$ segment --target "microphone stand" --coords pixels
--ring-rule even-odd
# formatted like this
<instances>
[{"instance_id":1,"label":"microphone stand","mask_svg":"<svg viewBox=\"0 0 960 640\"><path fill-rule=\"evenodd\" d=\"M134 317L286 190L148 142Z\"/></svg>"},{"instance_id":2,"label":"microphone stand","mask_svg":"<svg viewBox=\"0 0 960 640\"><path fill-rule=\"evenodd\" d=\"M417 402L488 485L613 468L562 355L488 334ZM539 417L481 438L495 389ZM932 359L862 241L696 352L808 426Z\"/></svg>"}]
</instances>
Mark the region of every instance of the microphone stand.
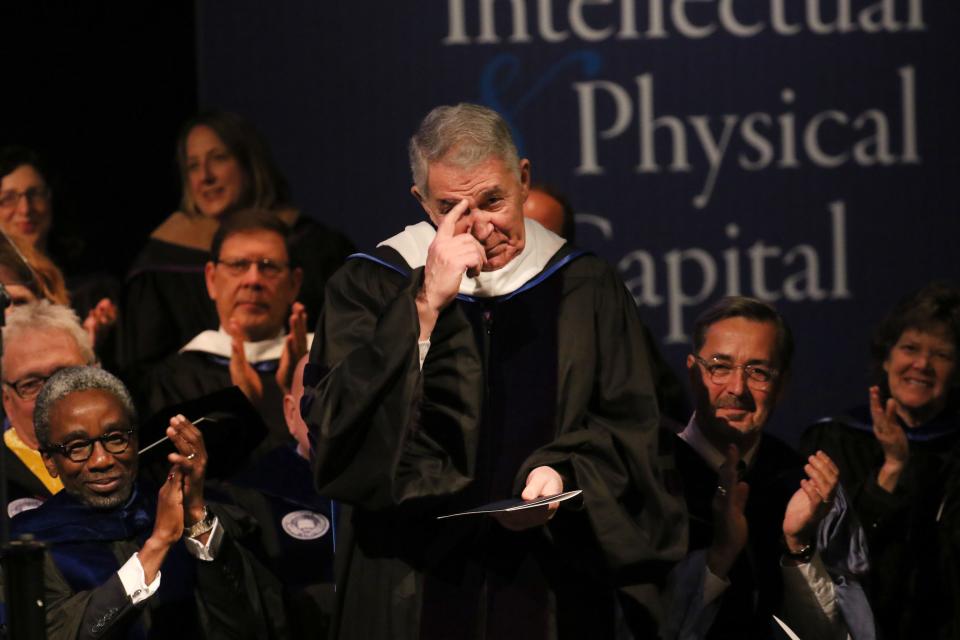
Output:
<instances>
[{"instance_id":1,"label":"microphone stand","mask_svg":"<svg viewBox=\"0 0 960 640\"><path fill-rule=\"evenodd\" d=\"M43 560L45 546L26 534L15 541L10 541L6 463L6 451L0 453L0 523L0 550L4 590L6 629L0 628L0 638L11 640L46 640L45 605ZM0 331L5 325L5 311L12 301L4 288L0 283ZM0 338L0 380L2 375L3 342Z\"/></svg>"}]
</instances>

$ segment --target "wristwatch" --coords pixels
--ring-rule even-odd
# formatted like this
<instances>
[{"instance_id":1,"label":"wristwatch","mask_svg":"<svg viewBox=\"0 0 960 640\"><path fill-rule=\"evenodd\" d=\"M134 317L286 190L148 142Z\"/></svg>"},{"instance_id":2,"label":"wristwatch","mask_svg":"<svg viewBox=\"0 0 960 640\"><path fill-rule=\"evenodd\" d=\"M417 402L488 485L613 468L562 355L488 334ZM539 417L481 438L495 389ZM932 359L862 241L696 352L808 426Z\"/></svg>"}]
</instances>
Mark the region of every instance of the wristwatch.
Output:
<instances>
[{"instance_id":1,"label":"wristwatch","mask_svg":"<svg viewBox=\"0 0 960 640\"><path fill-rule=\"evenodd\" d=\"M783 551L782 556L786 559L794 560L800 563L809 563L815 551L814 545L810 544L803 545L798 551L791 551L785 541L782 541Z\"/></svg>"},{"instance_id":2,"label":"wristwatch","mask_svg":"<svg viewBox=\"0 0 960 640\"><path fill-rule=\"evenodd\" d=\"M197 538L213 529L215 522L215 515L204 505L203 518L190 526L184 529L184 537Z\"/></svg>"}]
</instances>

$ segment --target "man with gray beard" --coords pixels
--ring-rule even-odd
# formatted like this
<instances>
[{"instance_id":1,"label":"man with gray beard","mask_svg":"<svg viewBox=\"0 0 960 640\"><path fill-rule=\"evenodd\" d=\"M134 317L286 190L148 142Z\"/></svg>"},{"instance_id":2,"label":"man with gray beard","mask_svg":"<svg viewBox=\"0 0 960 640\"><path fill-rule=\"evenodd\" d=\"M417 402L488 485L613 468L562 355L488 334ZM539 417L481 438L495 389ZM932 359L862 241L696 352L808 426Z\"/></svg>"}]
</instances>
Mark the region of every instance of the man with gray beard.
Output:
<instances>
[{"instance_id":1,"label":"man with gray beard","mask_svg":"<svg viewBox=\"0 0 960 640\"><path fill-rule=\"evenodd\" d=\"M51 476L61 479L65 489L36 509L22 513L12 520L12 535L30 534L48 546L44 578L48 638L137 638L274 637L273 629L267 629L261 596L269 581L251 575L256 569L229 531L234 525L203 498L207 453L200 431L182 416L172 418L166 433L177 450L167 457L172 466L157 494L136 483L138 457L137 418L130 395L119 379L96 367L68 367L50 376L36 400L34 426L43 460Z\"/></svg>"}]
</instances>

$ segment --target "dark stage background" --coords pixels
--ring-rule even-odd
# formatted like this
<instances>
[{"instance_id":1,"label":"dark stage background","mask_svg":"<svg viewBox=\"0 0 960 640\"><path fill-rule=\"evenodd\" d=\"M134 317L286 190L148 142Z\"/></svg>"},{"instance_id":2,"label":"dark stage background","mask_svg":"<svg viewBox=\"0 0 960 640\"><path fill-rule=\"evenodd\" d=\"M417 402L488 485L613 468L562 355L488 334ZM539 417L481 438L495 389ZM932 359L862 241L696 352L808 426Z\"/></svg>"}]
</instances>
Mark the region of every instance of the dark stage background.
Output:
<instances>
[{"instance_id":1,"label":"dark stage background","mask_svg":"<svg viewBox=\"0 0 960 640\"><path fill-rule=\"evenodd\" d=\"M254 120L269 140L304 212L343 230L365 249L423 216L409 193L406 140L426 111L436 104L477 100L507 116L537 179L564 190L579 210L579 242L618 266L669 361L680 375L692 318L707 304L730 292L774 301L794 327L799 347L794 376L772 429L792 439L811 419L866 400L868 331L899 296L931 279L960 276L952 245L960 230L957 195L960 91L956 77L960 4L903 0L446 0L406 2L207 0L194 6L153 3L124 7L129 29L97 28L97 17L69 3L50 11L57 34L30 51L43 62L29 77L7 76L17 92L13 133L22 125L73 175L84 176L73 195L77 221L124 224L125 246L136 248L177 201L172 142L179 122L198 104L236 110ZM51 19L34 34L49 35ZM133 60L136 72L118 71Z\"/></svg>"},{"instance_id":2,"label":"dark stage background","mask_svg":"<svg viewBox=\"0 0 960 640\"><path fill-rule=\"evenodd\" d=\"M76 264L84 272L104 270L122 276L152 230L179 203L179 182L175 165L174 143L179 126L197 107L194 2L181 0L75 2L71 0L38 0L26 2L0 2L0 22L5 30L0 42L4 86L0 111L0 144L22 144L36 149L51 166L55 233L84 242L83 261Z\"/></svg>"}]
</instances>

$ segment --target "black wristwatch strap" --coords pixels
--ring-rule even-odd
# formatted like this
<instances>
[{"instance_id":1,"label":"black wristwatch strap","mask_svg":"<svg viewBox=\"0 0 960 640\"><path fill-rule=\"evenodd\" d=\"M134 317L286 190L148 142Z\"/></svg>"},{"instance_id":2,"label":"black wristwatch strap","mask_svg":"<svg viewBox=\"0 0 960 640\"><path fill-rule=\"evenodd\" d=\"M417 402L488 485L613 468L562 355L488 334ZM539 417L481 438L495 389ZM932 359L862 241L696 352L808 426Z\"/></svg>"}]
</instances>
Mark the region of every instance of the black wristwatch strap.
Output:
<instances>
[{"instance_id":1,"label":"black wristwatch strap","mask_svg":"<svg viewBox=\"0 0 960 640\"><path fill-rule=\"evenodd\" d=\"M810 544L805 545L796 551L791 551L784 540L783 543L783 551L782 555L784 558L794 560L803 563L809 563L815 551L814 545Z\"/></svg>"}]
</instances>

